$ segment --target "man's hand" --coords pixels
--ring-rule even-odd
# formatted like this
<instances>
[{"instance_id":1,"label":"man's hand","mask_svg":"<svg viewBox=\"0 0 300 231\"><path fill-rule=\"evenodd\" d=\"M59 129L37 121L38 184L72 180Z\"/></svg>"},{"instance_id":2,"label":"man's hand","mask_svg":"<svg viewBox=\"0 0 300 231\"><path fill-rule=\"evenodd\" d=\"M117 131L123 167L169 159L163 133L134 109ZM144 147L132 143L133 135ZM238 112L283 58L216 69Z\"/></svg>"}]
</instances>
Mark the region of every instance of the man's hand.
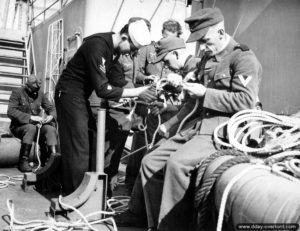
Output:
<instances>
[{"instance_id":1,"label":"man's hand","mask_svg":"<svg viewBox=\"0 0 300 231\"><path fill-rule=\"evenodd\" d=\"M194 98L200 98L204 96L206 92L206 86L205 88L202 84L196 83L184 83L183 86L183 90L186 90L191 97Z\"/></svg>"},{"instance_id":2,"label":"man's hand","mask_svg":"<svg viewBox=\"0 0 300 231\"><path fill-rule=\"evenodd\" d=\"M192 82L196 81L196 79L195 72L193 71L191 72L189 72L185 77L183 80L183 82Z\"/></svg>"},{"instance_id":3,"label":"man's hand","mask_svg":"<svg viewBox=\"0 0 300 231\"><path fill-rule=\"evenodd\" d=\"M144 85L150 84L151 83L156 82L159 77L154 75L148 75L150 76L146 76L143 82L144 82Z\"/></svg>"},{"instance_id":4,"label":"man's hand","mask_svg":"<svg viewBox=\"0 0 300 231\"><path fill-rule=\"evenodd\" d=\"M143 101L147 102L151 102L157 99L157 98L154 87L150 86L148 87L146 87L145 90L144 90L140 93L138 97Z\"/></svg>"},{"instance_id":5,"label":"man's hand","mask_svg":"<svg viewBox=\"0 0 300 231\"><path fill-rule=\"evenodd\" d=\"M38 123L42 123L43 122L43 118L39 116L32 116L31 115L30 120Z\"/></svg>"},{"instance_id":6,"label":"man's hand","mask_svg":"<svg viewBox=\"0 0 300 231\"><path fill-rule=\"evenodd\" d=\"M168 130L166 126L164 125L166 124L161 124L163 125L160 125L158 132L158 134L162 136L162 137L169 138L169 134L170 135Z\"/></svg>"},{"instance_id":7,"label":"man's hand","mask_svg":"<svg viewBox=\"0 0 300 231\"><path fill-rule=\"evenodd\" d=\"M52 121L53 120L53 116L52 115L48 115L44 120L43 123L48 123Z\"/></svg>"},{"instance_id":8,"label":"man's hand","mask_svg":"<svg viewBox=\"0 0 300 231\"><path fill-rule=\"evenodd\" d=\"M151 113L156 116L160 114L161 114L167 110L167 104L166 104L162 102L154 101L156 102L151 103L152 108L151 109Z\"/></svg>"}]
</instances>

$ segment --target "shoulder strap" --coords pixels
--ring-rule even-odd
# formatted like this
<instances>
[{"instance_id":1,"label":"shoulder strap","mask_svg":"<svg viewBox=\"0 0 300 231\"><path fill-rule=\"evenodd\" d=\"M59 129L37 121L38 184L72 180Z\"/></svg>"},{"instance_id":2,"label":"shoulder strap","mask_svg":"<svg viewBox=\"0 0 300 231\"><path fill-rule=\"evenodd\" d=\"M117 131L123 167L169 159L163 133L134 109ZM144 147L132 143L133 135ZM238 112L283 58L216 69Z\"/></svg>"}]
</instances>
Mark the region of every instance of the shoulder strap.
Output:
<instances>
[{"instance_id":1,"label":"shoulder strap","mask_svg":"<svg viewBox=\"0 0 300 231\"><path fill-rule=\"evenodd\" d=\"M237 44L234 48L234 50L239 49L242 51L249 51L250 50L248 46L244 44Z\"/></svg>"},{"instance_id":2,"label":"shoulder strap","mask_svg":"<svg viewBox=\"0 0 300 231\"><path fill-rule=\"evenodd\" d=\"M250 51L249 47L247 45L243 44L237 44L234 48L233 50L236 51L236 50L240 50L241 52ZM231 58L230 61L230 73L231 77L233 77L232 74L233 76L232 62L240 52L234 52L234 53Z\"/></svg>"}]
</instances>

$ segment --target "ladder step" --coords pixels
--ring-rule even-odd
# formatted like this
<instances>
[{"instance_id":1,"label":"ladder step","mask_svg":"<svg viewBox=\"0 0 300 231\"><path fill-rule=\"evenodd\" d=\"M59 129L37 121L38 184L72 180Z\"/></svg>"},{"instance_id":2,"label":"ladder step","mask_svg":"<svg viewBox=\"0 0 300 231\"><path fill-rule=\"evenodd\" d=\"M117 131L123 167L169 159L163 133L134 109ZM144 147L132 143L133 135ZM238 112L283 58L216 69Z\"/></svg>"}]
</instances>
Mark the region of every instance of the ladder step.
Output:
<instances>
[{"instance_id":1,"label":"ladder step","mask_svg":"<svg viewBox=\"0 0 300 231\"><path fill-rule=\"evenodd\" d=\"M22 51L26 51L26 49L22 48L13 47L3 46L0 45L0 49L7 50L11 50Z\"/></svg>"},{"instance_id":2,"label":"ladder step","mask_svg":"<svg viewBox=\"0 0 300 231\"><path fill-rule=\"evenodd\" d=\"M0 38L0 44L2 44L14 46L23 46L24 48L25 41L21 41L6 39Z\"/></svg>"},{"instance_id":3,"label":"ladder step","mask_svg":"<svg viewBox=\"0 0 300 231\"><path fill-rule=\"evenodd\" d=\"M27 78L28 76L29 75L19 74L7 72L4 72L0 71L0 78L1 76L14 77L20 77Z\"/></svg>"},{"instance_id":4,"label":"ladder step","mask_svg":"<svg viewBox=\"0 0 300 231\"><path fill-rule=\"evenodd\" d=\"M6 63L0 63L0 66L10 67L21 68L27 68L27 66L14 64Z\"/></svg>"},{"instance_id":5,"label":"ladder step","mask_svg":"<svg viewBox=\"0 0 300 231\"><path fill-rule=\"evenodd\" d=\"M4 59L15 60L26 60L26 57L18 56L14 56L4 55L0 55L0 59Z\"/></svg>"},{"instance_id":6,"label":"ladder step","mask_svg":"<svg viewBox=\"0 0 300 231\"><path fill-rule=\"evenodd\" d=\"M7 114L7 112L8 104L4 104L0 103L0 114Z\"/></svg>"},{"instance_id":7,"label":"ladder step","mask_svg":"<svg viewBox=\"0 0 300 231\"><path fill-rule=\"evenodd\" d=\"M6 85L2 85L1 83L0 88L0 90L11 91L15 90L16 89L21 87L22 86L24 85L8 85L10 84Z\"/></svg>"}]
</instances>

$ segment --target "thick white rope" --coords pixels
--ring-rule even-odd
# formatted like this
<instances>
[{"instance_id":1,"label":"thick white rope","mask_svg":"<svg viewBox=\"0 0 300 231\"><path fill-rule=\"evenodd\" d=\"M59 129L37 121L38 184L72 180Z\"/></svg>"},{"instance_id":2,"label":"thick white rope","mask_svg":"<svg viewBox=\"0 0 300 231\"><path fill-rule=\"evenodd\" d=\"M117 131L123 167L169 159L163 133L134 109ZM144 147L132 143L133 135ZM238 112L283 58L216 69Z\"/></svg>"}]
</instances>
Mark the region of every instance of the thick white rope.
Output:
<instances>
[{"instance_id":1,"label":"thick white rope","mask_svg":"<svg viewBox=\"0 0 300 231\"><path fill-rule=\"evenodd\" d=\"M41 161L39 155L39 145L40 131L42 126L43 125L39 123L36 125L38 130L37 135L35 146L35 153L38 161L38 165L34 170L33 168L33 172L36 172L39 168L40 170L41 165Z\"/></svg>"},{"instance_id":2,"label":"thick white rope","mask_svg":"<svg viewBox=\"0 0 300 231\"><path fill-rule=\"evenodd\" d=\"M214 137L215 141L223 146L236 149L243 152L250 153L266 153L264 154L282 151L295 147L300 145L300 119L286 116L276 115L272 113L264 111L258 110L244 110L237 113L231 117L228 121L224 123L219 125L214 131ZM274 142L268 143L263 147L259 148L255 148L247 146L246 142L253 132L255 132L259 129L269 128L267 127L282 127L282 133L274 138ZM228 139L229 137L229 143L222 141L218 136L218 131L227 125Z\"/></svg>"},{"instance_id":3,"label":"thick white rope","mask_svg":"<svg viewBox=\"0 0 300 231\"><path fill-rule=\"evenodd\" d=\"M10 185L16 185L15 181L22 181L23 179L23 175L9 176L4 174L0 174L0 179L3 178L5 179L0 180L0 189L2 189L6 188Z\"/></svg>"}]
</instances>

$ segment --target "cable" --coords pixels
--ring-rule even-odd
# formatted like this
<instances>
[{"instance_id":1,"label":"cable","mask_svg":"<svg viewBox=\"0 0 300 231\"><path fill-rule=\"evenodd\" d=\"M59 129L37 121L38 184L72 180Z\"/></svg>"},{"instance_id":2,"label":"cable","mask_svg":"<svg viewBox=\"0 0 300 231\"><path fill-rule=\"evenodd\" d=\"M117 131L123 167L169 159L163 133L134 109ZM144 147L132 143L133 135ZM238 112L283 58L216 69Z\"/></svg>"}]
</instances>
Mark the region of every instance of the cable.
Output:
<instances>
[{"instance_id":1,"label":"cable","mask_svg":"<svg viewBox=\"0 0 300 231\"><path fill-rule=\"evenodd\" d=\"M164 0L160 0L160 1L153 13L149 20L151 22L158 10L163 1Z\"/></svg>"}]
</instances>

